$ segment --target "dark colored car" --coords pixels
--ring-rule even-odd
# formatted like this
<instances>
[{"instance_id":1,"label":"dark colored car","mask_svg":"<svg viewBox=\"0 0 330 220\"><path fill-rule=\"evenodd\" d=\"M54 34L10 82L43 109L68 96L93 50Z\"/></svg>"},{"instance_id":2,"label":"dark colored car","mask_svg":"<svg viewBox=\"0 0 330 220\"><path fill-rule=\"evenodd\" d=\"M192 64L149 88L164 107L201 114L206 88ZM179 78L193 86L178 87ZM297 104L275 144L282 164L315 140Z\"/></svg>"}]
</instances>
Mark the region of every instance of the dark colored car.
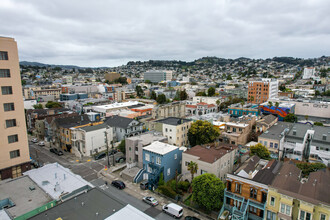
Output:
<instances>
[{"instance_id":1,"label":"dark colored car","mask_svg":"<svg viewBox=\"0 0 330 220\"><path fill-rule=\"evenodd\" d=\"M109 157L111 155L115 155L118 151L116 149L112 149L110 150L109 151Z\"/></svg>"},{"instance_id":2,"label":"dark colored car","mask_svg":"<svg viewBox=\"0 0 330 220\"><path fill-rule=\"evenodd\" d=\"M199 218L192 216L187 216L186 215L185 220L201 220Z\"/></svg>"},{"instance_id":3,"label":"dark colored car","mask_svg":"<svg viewBox=\"0 0 330 220\"><path fill-rule=\"evenodd\" d=\"M116 160L116 163L123 163L126 159L126 158L121 156L117 158L116 158L115 162Z\"/></svg>"},{"instance_id":4,"label":"dark colored car","mask_svg":"<svg viewBox=\"0 0 330 220\"><path fill-rule=\"evenodd\" d=\"M63 152L62 151L55 148L51 148L50 151L51 152L58 155L59 156L63 155Z\"/></svg>"},{"instance_id":5,"label":"dark colored car","mask_svg":"<svg viewBox=\"0 0 330 220\"><path fill-rule=\"evenodd\" d=\"M147 190L148 188L148 180L143 180L140 184L140 188L143 190Z\"/></svg>"},{"instance_id":6,"label":"dark colored car","mask_svg":"<svg viewBox=\"0 0 330 220\"><path fill-rule=\"evenodd\" d=\"M96 160L98 160L106 157L106 153L101 153L97 155L93 158Z\"/></svg>"},{"instance_id":7,"label":"dark colored car","mask_svg":"<svg viewBox=\"0 0 330 220\"><path fill-rule=\"evenodd\" d=\"M119 180L115 180L114 182L113 180L111 184L115 187L119 189L124 189L125 187L125 186L124 182L123 182Z\"/></svg>"}]
</instances>

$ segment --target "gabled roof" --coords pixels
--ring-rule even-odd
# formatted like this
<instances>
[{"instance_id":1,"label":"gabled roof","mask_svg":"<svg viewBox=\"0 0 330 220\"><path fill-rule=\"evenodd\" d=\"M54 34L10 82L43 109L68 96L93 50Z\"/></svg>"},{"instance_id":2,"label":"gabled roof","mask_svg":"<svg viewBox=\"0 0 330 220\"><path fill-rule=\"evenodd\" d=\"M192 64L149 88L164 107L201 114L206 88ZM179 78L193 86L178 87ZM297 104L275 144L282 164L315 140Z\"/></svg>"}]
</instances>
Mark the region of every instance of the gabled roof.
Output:
<instances>
[{"instance_id":1,"label":"gabled roof","mask_svg":"<svg viewBox=\"0 0 330 220\"><path fill-rule=\"evenodd\" d=\"M136 121L135 119L131 119L129 118L123 117L116 115L106 118L105 123L111 127L117 127L126 129L128 127L131 122Z\"/></svg>"},{"instance_id":2,"label":"gabled roof","mask_svg":"<svg viewBox=\"0 0 330 220\"><path fill-rule=\"evenodd\" d=\"M81 129L87 132L98 130L106 128L107 125L104 123L102 124L94 125L82 127L79 129Z\"/></svg>"}]
</instances>

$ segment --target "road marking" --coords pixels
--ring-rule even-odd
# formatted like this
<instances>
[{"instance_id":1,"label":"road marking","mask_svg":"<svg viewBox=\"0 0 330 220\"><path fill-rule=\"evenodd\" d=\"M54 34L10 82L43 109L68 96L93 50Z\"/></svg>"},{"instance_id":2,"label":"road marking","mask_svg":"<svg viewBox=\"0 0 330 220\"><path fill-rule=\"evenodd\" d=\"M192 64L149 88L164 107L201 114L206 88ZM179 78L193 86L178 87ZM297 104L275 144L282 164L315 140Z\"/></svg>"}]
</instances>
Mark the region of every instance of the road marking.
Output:
<instances>
[{"instance_id":1,"label":"road marking","mask_svg":"<svg viewBox=\"0 0 330 220\"><path fill-rule=\"evenodd\" d=\"M92 160L88 159L87 162L90 162Z\"/></svg>"},{"instance_id":2,"label":"road marking","mask_svg":"<svg viewBox=\"0 0 330 220\"><path fill-rule=\"evenodd\" d=\"M76 160L76 162L79 162L79 160Z\"/></svg>"}]
</instances>

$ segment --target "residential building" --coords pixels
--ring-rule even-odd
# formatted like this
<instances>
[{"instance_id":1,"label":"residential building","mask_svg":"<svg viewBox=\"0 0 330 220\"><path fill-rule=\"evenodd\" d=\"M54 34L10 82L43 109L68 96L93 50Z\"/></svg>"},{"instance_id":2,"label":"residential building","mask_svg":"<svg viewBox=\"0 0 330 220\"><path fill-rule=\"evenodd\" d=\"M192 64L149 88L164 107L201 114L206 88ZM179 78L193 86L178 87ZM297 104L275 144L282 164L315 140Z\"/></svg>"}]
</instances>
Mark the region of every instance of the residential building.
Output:
<instances>
[{"instance_id":1,"label":"residential building","mask_svg":"<svg viewBox=\"0 0 330 220\"><path fill-rule=\"evenodd\" d=\"M55 147L60 148L69 152L71 152L72 148L72 139L71 128L78 128L91 125L91 121L89 119L87 115L79 115L77 116L68 117L62 118L55 118L51 123L51 133L49 133L51 141L51 145Z\"/></svg>"},{"instance_id":2,"label":"residential building","mask_svg":"<svg viewBox=\"0 0 330 220\"><path fill-rule=\"evenodd\" d=\"M16 41L12 38L0 37L0 85L1 89L0 100L0 121L2 125L0 137L0 180L10 178L15 178L22 175L21 174L25 171L30 169L30 159L24 110L20 72L17 45Z\"/></svg>"},{"instance_id":3,"label":"residential building","mask_svg":"<svg viewBox=\"0 0 330 220\"><path fill-rule=\"evenodd\" d=\"M254 104L246 104L242 106L242 104L240 103L235 103L237 104L233 104L228 107L228 113L232 116L236 117L239 116L248 115L252 115L259 116L260 115L258 107L259 107L258 105Z\"/></svg>"},{"instance_id":4,"label":"residential building","mask_svg":"<svg viewBox=\"0 0 330 220\"><path fill-rule=\"evenodd\" d=\"M255 104L259 104L265 102L269 99L276 98L278 97L278 83L277 79L265 78L262 79L257 81L250 81L248 85L248 101L251 103Z\"/></svg>"},{"instance_id":5,"label":"residential building","mask_svg":"<svg viewBox=\"0 0 330 220\"><path fill-rule=\"evenodd\" d=\"M27 99L38 99L43 96L53 96L56 98L54 99L59 99L62 91L62 90L63 89L52 86L46 86L40 87L27 87L23 89L24 98Z\"/></svg>"},{"instance_id":6,"label":"residential building","mask_svg":"<svg viewBox=\"0 0 330 220\"><path fill-rule=\"evenodd\" d=\"M276 116L272 115L267 115L263 117L256 122L256 132L261 133L266 131L276 123L277 123L278 119Z\"/></svg>"},{"instance_id":7,"label":"residential building","mask_svg":"<svg viewBox=\"0 0 330 220\"><path fill-rule=\"evenodd\" d=\"M186 105L184 101L177 101L179 102L174 102L166 104L160 105L155 106L152 110L152 118L155 119L160 119L170 117L175 117L184 118L186 115Z\"/></svg>"},{"instance_id":8,"label":"residential building","mask_svg":"<svg viewBox=\"0 0 330 220\"><path fill-rule=\"evenodd\" d=\"M217 112L217 105L213 104L208 104L204 102L199 102L201 103L191 104L187 104L186 107L186 115L192 116L193 115L203 115L205 114Z\"/></svg>"},{"instance_id":9,"label":"residential building","mask_svg":"<svg viewBox=\"0 0 330 220\"><path fill-rule=\"evenodd\" d=\"M127 137L125 140L126 155L126 159L127 167L129 168L137 166L137 167L142 168L143 168L143 155L142 155L144 147L156 141L163 142L167 142L167 137L162 136L161 133L155 132L150 132L146 133L140 134L139 135L131 137Z\"/></svg>"},{"instance_id":10,"label":"residential building","mask_svg":"<svg viewBox=\"0 0 330 220\"><path fill-rule=\"evenodd\" d=\"M188 144L188 131L193 121L190 119L186 119L173 117L169 117L167 118L161 119L154 122L153 125L152 130L154 129L155 130L162 133L162 135L168 138L168 143L177 146L187 146Z\"/></svg>"},{"instance_id":11,"label":"residential building","mask_svg":"<svg viewBox=\"0 0 330 220\"><path fill-rule=\"evenodd\" d=\"M97 125L88 126L77 128L71 128L72 151L77 157L87 156L91 156L100 152L107 150L107 147L111 149L111 144L113 140L113 128L109 127L105 123Z\"/></svg>"},{"instance_id":12,"label":"residential building","mask_svg":"<svg viewBox=\"0 0 330 220\"><path fill-rule=\"evenodd\" d=\"M105 123L113 129L115 135L114 138L115 141L120 141L125 140L126 137L130 137L138 135L142 133L144 128L143 129L144 124L134 119L123 117L116 115L107 118L104 122Z\"/></svg>"},{"instance_id":13,"label":"residential building","mask_svg":"<svg viewBox=\"0 0 330 220\"><path fill-rule=\"evenodd\" d=\"M290 130L286 132L284 143L280 145L279 154L279 158L288 158L303 161L317 162L321 162L328 166L330 165L330 127L315 126L308 124L304 124L294 123Z\"/></svg>"},{"instance_id":14,"label":"residential building","mask_svg":"<svg viewBox=\"0 0 330 220\"><path fill-rule=\"evenodd\" d=\"M313 219L322 220L328 220L330 217L330 193L329 189L330 175L330 170L325 169L310 173L307 178L302 177L301 170L297 168L293 162L290 161L284 162L283 166L277 174L273 182L269 187L267 202L267 208L266 218L267 220L286 219L290 219L309 220Z\"/></svg>"},{"instance_id":15,"label":"residential building","mask_svg":"<svg viewBox=\"0 0 330 220\"><path fill-rule=\"evenodd\" d=\"M204 102L204 103L217 105L217 101L219 100L220 101L220 105L222 100L220 97L216 97L200 96L194 96L192 101L195 103L197 103Z\"/></svg>"},{"instance_id":16,"label":"residential building","mask_svg":"<svg viewBox=\"0 0 330 220\"><path fill-rule=\"evenodd\" d=\"M149 80L150 82L157 83L163 81L168 81L172 80L172 71L160 70L151 70L144 73L144 81Z\"/></svg>"},{"instance_id":17,"label":"residential building","mask_svg":"<svg viewBox=\"0 0 330 220\"><path fill-rule=\"evenodd\" d=\"M272 158L279 159L279 153L280 147L284 142L285 134L290 130L293 125L293 123L283 122L278 121L273 125L265 131L264 129L263 132L259 137L258 135L258 143L259 143L265 146L270 152L271 159Z\"/></svg>"},{"instance_id":18,"label":"residential building","mask_svg":"<svg viewBox=\"0 0 330 220\"><path fill-rule=\"evenodd\" d=\"M150 189L157 188L161 172L163 176L165 182L166 182L174 178L176 174L180 174L181 170L182 154L183 150L181 150L177 147L169 144L156 141L151 144L143 148L143 168L144 170L143 175L143 179L147 179L149 183Z\"/></svg>"},{"instance_id":19,"label":"residential building","mask_svg":"<svg viewBox=\"0 0 330 220\"><path fill-rule=\"evenodd\" d=\"M301 78L305 79L309 79L315 77L315 67L308 67L304 68L303 77Z\"/></svg>"},{"instance_id":20,"label":"residential building","mask_svg":"<svg viewBox=\"0 0 330 220\"><path fill-rule=\"evenodd\" d=\"M224 194L224 201L219 216L226 210L232 215L232 219L254 219L261 220L265 218L268 192L268 185L272 183L281 165L280 161L273 160L269 161L260 159L259 157L255 155L246 161L232 174L227 174L227 179L226 188Z\"/></svg>"},{"instance_id":21,"label":"residential building","mask_svg":"<svg viewBox=\"0 0 330 220\"><path fill-rule=\"evenodd\" d=\"M111 73L106 73L105 76L105 80L108 80L110 82L114 82L115 80L120 78L120 74L115 72L109 72Z\"/></svg>"},{"instance_id":22,"label":"residential building","mask_svg":"<svg viewBox=\"0 0 330 220\"><path fill-rule=\"evenodd\" d=\"M60 101L67 101L81 99L86 99L88 98L88 94L84 93L78 93L76 94L60 94Z\"/></svg>"},{"instance_id":23,"label":"residential building","mask_svg":"<svg viewBox=\"0 0 330 220\"><path fill-rule=\"evenodd\" d=\"M191 148L186 151L182 153L182 162L181 166L182 168L183 179L191 181L191 174L188 168L190 162L194 162L198 164L198 168L197 173L193 176L198 176L207 173L211 173L215 175L222 180L225 180L225 174L233 172L234 166L235 157L238 151L238 147L235 145L221 143L215 142L217 143L202 146L198 145Z\"/></svg>"},{"instance_id":24,"label":"residential building","mask_svg":"<svg viewBox=\"0 0 330 220\"><path fill-rule=\"evenodd\" d=\"M248 142L249 136L252 130L252 126L254 125L256 120L256 116L242 116L239 118L235 119L231 119L231 121L230 122L226 122L225 125L224 131L220 133L219 140L220 142L227 143L235 145L239 145L243 146Z\"/></svg>"}]
</instances>

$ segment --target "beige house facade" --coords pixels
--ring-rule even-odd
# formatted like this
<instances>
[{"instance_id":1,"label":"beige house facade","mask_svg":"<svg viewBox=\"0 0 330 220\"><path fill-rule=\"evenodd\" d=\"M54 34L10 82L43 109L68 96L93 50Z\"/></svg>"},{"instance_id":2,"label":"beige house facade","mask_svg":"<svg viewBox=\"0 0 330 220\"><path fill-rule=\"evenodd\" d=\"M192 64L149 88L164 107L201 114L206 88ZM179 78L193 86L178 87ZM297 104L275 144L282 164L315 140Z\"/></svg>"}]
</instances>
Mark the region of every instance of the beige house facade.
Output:
<instances>
[{"instance_id":1,"label":"beige house facade","mask_svg":"<svg viewBox=\"0 0 330 220\"><path fill-rule=\"evenodd\" d=\"M0 120L2 127L0 135L0 179L15 178L22 175L23 172L30 169L30 159L27 134L23 99L18 55L17 44L13 38L0 37L0 85L1 89L0 98Z\"/></svg>"}]
</instances>

